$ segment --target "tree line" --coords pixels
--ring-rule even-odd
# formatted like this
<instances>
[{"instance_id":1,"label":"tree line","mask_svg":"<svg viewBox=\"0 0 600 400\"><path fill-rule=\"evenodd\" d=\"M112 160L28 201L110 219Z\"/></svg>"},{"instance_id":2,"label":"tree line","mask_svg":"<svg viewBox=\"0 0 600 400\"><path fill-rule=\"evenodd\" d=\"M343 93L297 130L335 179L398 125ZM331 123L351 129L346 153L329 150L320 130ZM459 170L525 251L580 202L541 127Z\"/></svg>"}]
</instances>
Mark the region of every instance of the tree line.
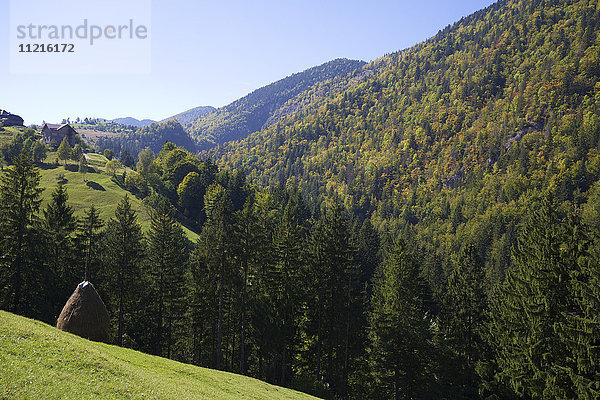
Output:
<instances>
[{"instance_id":1,"label":"tree line","mask_svg":"<svg viewBox=\"0 0 600 400\"><path fill-rule=\"evenodd\" d=\"M560 205L550 194L540 200L513 245L513 264L502 283L486 288L482 256L476 245L465 243L453 257L453 267L442 296L434 294L423 273L422 257L412 239L398 232L378 232L368 220L357 220L335 198L312 210L296 187L259 190L246 182L241 174L217 170L203 191L203 220L197 242L189 242L175 217L179 208L165 196L152 193L151 226L144 234L126 195L120 202L113 217L103 222L93 205L78 219L68 203L68 192L59 184L45 208L40 203L39 171L25 150L0 178L0 303L3 309L53 323L76 284L87 278L94 283L110 311L115 344L198 365L245 374L327 398L531 398L597 398L599 391L599 298L598 231L582 222L577 210Z\"/></svg>"}]
</instances>

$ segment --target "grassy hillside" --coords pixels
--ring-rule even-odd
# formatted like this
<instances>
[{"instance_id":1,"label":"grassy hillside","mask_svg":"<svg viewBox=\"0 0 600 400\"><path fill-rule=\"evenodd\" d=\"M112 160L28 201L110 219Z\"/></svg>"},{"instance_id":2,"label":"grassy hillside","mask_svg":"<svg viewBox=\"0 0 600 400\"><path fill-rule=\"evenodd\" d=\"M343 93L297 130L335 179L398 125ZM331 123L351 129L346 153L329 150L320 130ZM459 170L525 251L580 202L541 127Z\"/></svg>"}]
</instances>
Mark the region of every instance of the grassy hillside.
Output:
<instances>
[{"instance_id":1,"label":"grassy hillside","mask_svg":"<svg viewBox=\"0 0 600 400\"><path fill-rule=\"evenodd\" d=\"M69 204L74 208L76 216L82 216L85 209L88 209L92 203L99 209L101 217L105 222L112 218L118 203L125 194L129 194L133 208L137 213L144 232L150 227L150 219L142 201L115 183L110 176L102 172L94 161L90 162L99 173L87 173L85 183L83 177L79 172L73 172L69 170L73 165L66 167L62 166L41 170L41 180L40 184L44 189L42 195L43 201L42 208L48 202L52 193L61 180L69 193ZM194 242L199 235L184 227L187 237ZM98 159L104 159L102 155L89 155Z\"/></svg>"},{"instance_id":2,"label":"grassy hillside","mask_svg":"<svg viewBox=\"0 0 600 400\"><path fill-rule=\"evenodd\" d=\"M276 387L248 377L188 365L111 345L92 342L58 330L40 322L0 311L0 399L7 399L183 399L257 399L308 400L314 397L287 389Z\"/></svg>"}]
</instances>

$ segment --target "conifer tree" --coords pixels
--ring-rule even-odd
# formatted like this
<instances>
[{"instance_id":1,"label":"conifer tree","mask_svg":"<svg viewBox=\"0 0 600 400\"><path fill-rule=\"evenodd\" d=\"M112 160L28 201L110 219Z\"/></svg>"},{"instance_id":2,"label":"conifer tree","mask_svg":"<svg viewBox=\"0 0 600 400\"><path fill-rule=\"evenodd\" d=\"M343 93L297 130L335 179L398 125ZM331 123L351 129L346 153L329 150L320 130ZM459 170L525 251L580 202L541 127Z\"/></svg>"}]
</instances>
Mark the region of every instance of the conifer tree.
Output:
<instances>
[{"instance_id":1,"label":"conifer tree","mask_svg":"<svg viewBox=\"0 0 600 400\"><path fill-rule=\"evenodd\" d=\"M453 391L456 398L460 396L470 399L477 397L479 384L475 369L478 361L484 353L484 341L482 337L487 307L487 298L484 286L484 265L474 244L468 244L461 251L454 269L449 278L447 287L439 320L440 330L443 342L450 350L457 361L447 366L452 369L449 374L450 383L456 387Z\"/></svg>"},{"instance_id":2,"label":"conifer tree","mask_svg":"<svg viewBox=\"0 0 600 400\"><path fill-rule=\"evenodd\" d=\"M568 374L565 369L556 367L567 357L567 348L557 333L557 328L565 324L565 314L572 309L573 301L570 291L569 279L571 266L560 251L564 240L565 229L557 212L558 204L555 200L545 198L527 222L513 252L514 268L508 271L505 282L501 288L501 292L493 307L491 315L491 338L495 347L496 359L499 371L496 379L512 388L517 395L534 399L557 398L570 398L574 396Z\"/></svg>"},{"instance_id":3,"label":"conifer tree","mask_svg":"<svg viewBox=\"0 0 600 400\"><path fill-rule=\"evenodd\" d=\"M563 256L572 267L570 284L572 295L574 299L573 309L565 312L565 322L557 327L557 331L568 351L568 356L560 362L559 367L568 371L576 397L580 399L588 400L600 398L600 250L598 233L594 233L581 219L577 212L573 212L569 217L566 229L568 233L563 248Z\"/></svg>"},{"instance_id":4,"label":"conifer tree","mask_svg":"<svg viewBox=\"0 0 600 400\"><path fill-rule=\"evenodd\" d=\"M115 217L108 222L105 236L104 263L105 267L104 276L109 284L111 296L114 303L118 304L118 323L117 344L123 347L124 319L131 311L128 307L131 302L131 297L135 292L139 283L140 272L139 268L144 255L144 244L142 231L135 212L132 208L127 194L116 207Z\"/></svg>"},{"instance_id":5,"label":"conifer tree","mask_svg":"<svg viewBox=\"0 0 600 400\"><path fill-rule=\"evenodd\" d=\"M90 208L85 212L85 216L80 220L79 227L78 238L83 247L83 251L85 259L83 279L86 281L92 281L94 278L97 271L98 258L99 258L98 250L100 246L99 241L101 234L101 230L104 225L103 221L100 217L99 212L92 203Z\"/></svg>"},{"instance_id":6,"label":"conifer tree","mask_svg":"<svg viewBox=\"0 0 600 400\"><path fill-rule=\"evenodd\" d=\"M156 311L157 327L155 346L155 353L171 359L173 339L181 330L173 328L181 326L181 318L183 310L184 277L187 261L187 239L180 225L173 219L171 206L164 199L152 214L151 224L147 240L147 255L146 259L147 269L151 279L151 285L155 293L154 302L154 307Z\"/></svg>"},{"instance_id":7,"label":"conifer tree","mask_svg":"<svg viewBox=\"0 0 600 400\"><path fill-rule=\"evenodd\" d=\"M301 264L301 248L303 242L302 229L295 220L293 205L289 203L284 210L281 220L275 233L274 243L273 243L276 259L270 274L270 290L274 307L273 314L277 323L280 354L280 369L279 384L285 387L289 360L294 358L290 351L293 347L292 339L296 335L298 306L301 294L299 280Z\"/></svg>"},{"instance_id":8,"label":"conifer tree","mask_svg":"<svg viewBox=\"0 0 600 400\"><path fill-rule=\"evenodd\" d=\"M354 352L353 340L357 337L356 332L361 327L352 320L361 312L356 306L360 303L359 270L356 260L356 248L353 241L349 222L339 201L335 200L325 208L324 213L313 227L308 247L307 295L310 300L310 306L308 310L307 332L312 338L306 351L307 361L312 359L317 380L324 379L339 396L347 397L349 369L353 364L351 358Z\"/></svg>"},{"instance_id":9,"label":"conifer tree","mask_svg":"<svg viewBox=\"0 0 600 400\"><path fill-rule=\"evenodd\" d=\"M370 351L373 370L379 397L384 398L403 399L419 398L433 386L432 376L427 375L428 361L427 352L429 347L430 329L424 305L424 284L419 275L419 269L414 258L407 249L404 243L400 238L385 259L380 270L375 279L372 300L372 310L370 316L370 336L371 342Z\"/></svg>"},{"instance_id":10,"label":"conifer tree","mask_svg":"<svg viewBox=\"0 0 600 400\"><path fill-rule=\"evenodd\" d=\"M77 227L77 220L74 214L74 210L68 203L68 196L66 188L60 183L52 194L51 200L43 211L45 237L48 243L47 248L47 254L48 264L56 279L54 283L59 298L66 299L80 278L76 270L75 251L75 239L74 234Z\"/></svg>"},{"instance_id":11,"label":"conifer tree","mask_svg":"<svg viewBox=\"0 0 600 400\"><path fill-rule=\"evenodd\" d=\"M199 246L203 249L202 254L215 279L218 294L215 361L216 369L221 369L223 341L224 304L227 286L233 283L232 249L233 228L232 221L232 206L224 188L218 184L213 184L208 188L204 201L207 220L203 228L199 242Z\"/></svg>"},{"instance_id":12,"label":"conifer tree","mask_svg":"<svg viewBox=\"0 0 600 400\"><path fill-rule=\"evenodd\" d=\"M4 284L2 303L2 307L16 313L27 315L32 315L31 304L25 300L26 288L30 285L36 285L40 278L35 276L36 268L34 264L35 260L36 244L38 238L37 217L41 201L40 196L43 189L39 188L40 176L39 171L26 151L24 149L17 158L13 160L14 166L4 172L0 180L0 254L2 258L2 280Z\"/></svg>"}]
</instances>

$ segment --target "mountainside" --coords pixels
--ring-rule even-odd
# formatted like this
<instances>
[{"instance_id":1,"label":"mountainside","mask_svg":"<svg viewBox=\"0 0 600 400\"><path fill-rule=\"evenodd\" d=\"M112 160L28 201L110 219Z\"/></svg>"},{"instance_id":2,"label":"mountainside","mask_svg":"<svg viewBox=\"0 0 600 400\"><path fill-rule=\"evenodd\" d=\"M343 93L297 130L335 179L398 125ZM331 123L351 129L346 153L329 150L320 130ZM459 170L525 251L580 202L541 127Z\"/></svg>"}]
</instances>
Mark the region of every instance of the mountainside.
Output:
<instances>
[{"instance_id":1,"label":"mountainside","mask_svg":"<svg viewBox=\"0 0 600 400\"><path fill-rule=\"evenodd\" d=\"M191 152L195 152L196 148L195 144L179 122L173 119L163 123L155 123L139 129L132 133L126 133L116 137L114 136L110 137L106 136L97 138L96 146L99 150L110 149L119 154L125 150L135 156L144 148L149 147L154 153L158 153L167 141L184 148Z\"/></svg>"},{"instance_id":2,"label":"mountainside","mask_svg":"<svg viewBox=\"0 0 600 400\"><path fill-rule=\"evenodd\" d=\"M196 120L204 115L208 113L217 110L211 106L199 106L177 114L159 121L164 122L168 121L172 119L176 119L179 123L185 126L186 125Z\"/></svg>"},{"instance_id":3,"label":"mountainside","mask_svg":"<svg viewBox=\"0 0 600 400\"><path fill-rule=\"evenodd\" d=\"M111 345L88 341L40 322L0 311L0 345L3 350L0 360L0 397L9 399L96 399L100 398L191 399L208 398L217 399L317 399L311 396L285 388L278 387L244 376L193 366Z\"/></svg>"},{"instance_id":4,"label":"mountainside","mask_svg":"<svg viewBox=\"0 0 600 400\"><path fill-rule=\"evenodd\" d=\"M145 127L151 124L156 122L156 121L148 119L139 120L135 118L131 117L125 117L121 118L117 118L110 121L115 122L123 125L127 125L139 127Z\"/></svg>"},{"instance_id":5,"label":"mountainside","mask_svg":"<svg viewBox=\"0 0 600 400\"><path fill-rule=\"evenodd\" d=\"M191 136L198 142L200 149L209 149L215 145L244 138L253 132L260 130L278 110L288 101L318 83L340 76L345 76L363 66L365 62L345 59L338 59L332 61L285 78L254 91L248 95L224 107L220 108L201 117L187 126Z\"/></svg>"},{"instance_id":6,"label":"mountainside","mask_svg":"<svg viewBox=\"0 0 600 400\"><path fill-rule=\"evenodd\" d=\"M591 222L597 217L592 205L600 190L600 154L598 150L600 135L600 7L597 1L579 0L517 0L501 1L458 22L413 48L383 57L371 65L380 67L371 77L320 105L315 112L298 114L236 142L227 143L206 153L225 166L244 170L260 185L297 184L314 206L326 197L339 196L355 214L370 219L379 229L404 232L424 254L423 267L436 289L440 290L451 263L449 256L468 240L475 241L486 262L488 281L501 281L505 267L511 265L510 254L516 231L526 211L547 191L563 202L583 205Z\"/></svg>"}]
</instances>

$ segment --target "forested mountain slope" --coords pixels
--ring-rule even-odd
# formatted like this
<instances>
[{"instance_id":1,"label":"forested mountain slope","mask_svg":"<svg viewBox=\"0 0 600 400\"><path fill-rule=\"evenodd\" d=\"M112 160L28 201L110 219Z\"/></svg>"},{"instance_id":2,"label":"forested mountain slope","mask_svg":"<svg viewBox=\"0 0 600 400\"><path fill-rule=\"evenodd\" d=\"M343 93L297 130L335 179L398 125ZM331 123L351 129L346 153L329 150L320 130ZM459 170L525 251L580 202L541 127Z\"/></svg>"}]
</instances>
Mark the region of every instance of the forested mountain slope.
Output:
<instances>
[{"instance_id":1,"label":"forested mountain slope","mask_svg":"<svg viewBox=\"0 0 600 400\"><path fill-rule=\"evenodd\" d=\"M193 152L196 148L194 141L189 136L182 126L175 118L166 122L157 123L153 123L145 127L139 128L135 132L123 134L119 136L105 137L100 137L95 146L101 151L105 149L110 149L117 154L126 151L133 155L137 155L144 148L149 147L153 152L158 153L164 144L168 141Z\"/></svg>"},{"instance_id":2,"label":"forested mountain slope","mask_svg":"<svg viewBox=\"0 0 600 400\"><path fill-rule=\"evenodd\" d=\"M224 107L218 109L201 117L187 126L192 137L196 139L199 144L200 149L209 149L215 145L244 138L250 134L261 129L276 112L288 101L318 83L340 76L345 76L365 64L361 61L338 59L290 76L256 90L244 97Z\"/></svg>"},{"instance_id":3,"label":"forested mountain slope","mask_svg":"<svg viewBox=\"0 0 600 400\"><path fill-rule=\"evenodd\" d=\"M199 106L177 114L167 118L159 122L165 122L174 119L184 126L200 118L204 115L208 113L217 110L211 106Z\"/></svg>"},{"instance_id":4,"label":"forested mountain slope","mask_svg":"<svg viewBox=\"0 0 600 400\"><path fill-rule=\"evenodd\" d=\"M510 249L526 209L539 200L543 192L549 191L564 202L586 204L590 198L597 200L600 186L596 183L600 174L600 7L597 0L503 0L439 32L435 37L409 49L387 56L374 63L391 66L341 94L311 114L292 117L251 135L243 140L226 144L210 153L222 165L246 171L251 179L262 185L298 184L306 197L315 205L323 198L338 195L352 212L369 219L381 230L404 231L424 254L422 266L438 291L448 272L450 258L468 240L475 241L485 260L490 284L502 279L504 269L511 264ZM598 217L590 199L586 214L591 221Z\"/></svg>"}]
</instances>

